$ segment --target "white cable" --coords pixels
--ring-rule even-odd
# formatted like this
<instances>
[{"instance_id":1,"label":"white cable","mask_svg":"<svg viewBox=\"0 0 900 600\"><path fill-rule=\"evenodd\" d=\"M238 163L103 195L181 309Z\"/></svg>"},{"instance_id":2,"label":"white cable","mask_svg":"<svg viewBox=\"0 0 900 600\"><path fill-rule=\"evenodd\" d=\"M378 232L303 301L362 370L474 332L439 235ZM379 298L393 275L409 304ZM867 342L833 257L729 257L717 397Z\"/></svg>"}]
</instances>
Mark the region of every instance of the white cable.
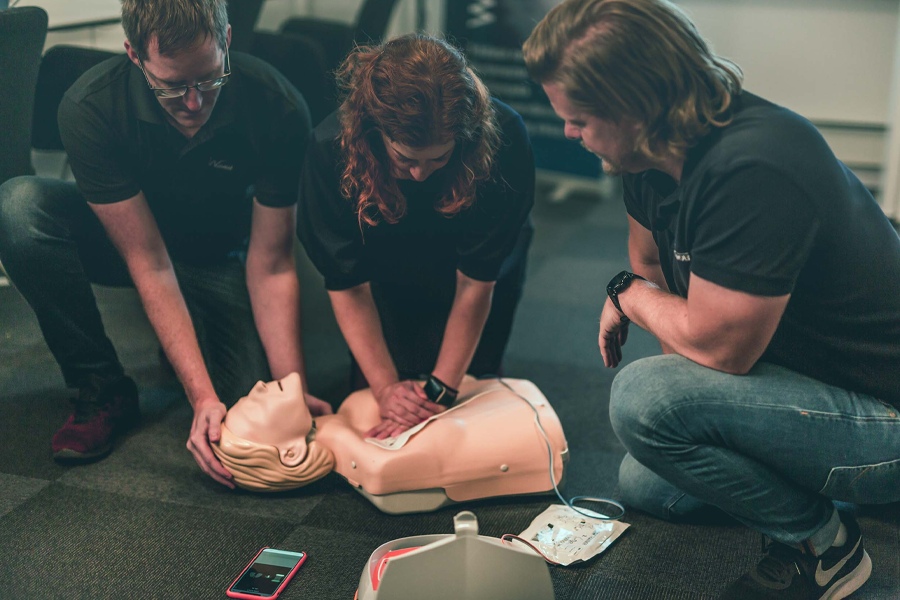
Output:
<instances>
[{"instance_id":1,"label":"white cable","mask_svg":"<svg viewBox=\"0 0 900 600\"><path fill-rule=\"evenodd\" d=\"M554 458L551 443L550 445L549 437L543 427L537 410L532 403L516 391L500 377L497 377L497 381L526 403L535 413L535 422L546 444L549 456L549 465L550 477L553 488L560 500L568 507L577 513L592 519L597 519L597 517L586 513L575 507L573 503L580 500L583 501L603 503L614 506L620 510L620 513L611 517L604 515L600 515L603 520L613 521L621 519L625 513L625 508L619 503L613 500L605 498L584 496L575 496L570 500L566 500L562 495L557 487L554 469Z\"/></svg>"}]
</instances>

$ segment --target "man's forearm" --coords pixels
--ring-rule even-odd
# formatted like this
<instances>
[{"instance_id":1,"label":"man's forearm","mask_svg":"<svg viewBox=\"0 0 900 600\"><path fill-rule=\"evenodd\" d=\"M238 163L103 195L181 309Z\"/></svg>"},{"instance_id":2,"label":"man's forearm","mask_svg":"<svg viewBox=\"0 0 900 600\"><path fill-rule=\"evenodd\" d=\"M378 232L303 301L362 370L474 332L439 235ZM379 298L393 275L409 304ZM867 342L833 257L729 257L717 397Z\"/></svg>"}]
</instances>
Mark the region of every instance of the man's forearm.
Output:
<instances>
[{"instance_id":1,"label":"man's forearm","mask_svg":"<svg viewBox=\"0 0 900 600\"><path fill-rule=\"evenodd\" d=\"M460 275L457 279L457 290L446 326L440 351L433 373L439 379L451 387L458 388L473 358L491 308L493 285L482 282L474 282Z\"/></svg>"},{"instance_id":2,"label":"man's forearm","mask_svg":"<svg viewBox=\"0 0 900 600\"><path fill-rule=\"evenodd\" d=\"M280 379L293 372L297 372L300 376L304 389L308 389L302 342L300 291L299 280L292 260L280 271L270 272L257 265L248 256L247 269L247 283L255 324L265 351L271 374L274 379Z\"/></svg>"},{"instance_id":3,"label":"man's forearm","mask_svg":"<svg viewBox=\"0 0 900 600\"><path fill-rule=\"evenodd\" d=\"M369 384L373 390L379 390L400 380L396 368L392 361L384 338L379 315L368 282L347 290L329 292L336 319L347 343Z\"/></svg>"},{"instance_id":4,"label":"man's forearm","mask_svg":"<svg viewBox=\"0 0 900 600\"><path fill-rule=\"evenodd\" d=\"M214 389L201 354L195 331L177 281L174 270L170 268L136 273L133 269L131 274L149 320L161 344L166 355L183 386L192 408L203 402L217 399Z\"/></svg>"},{"instance_id":5,"label":"man's forearm","mask_svg":"<svg viewBox=\"0 0 900 600\"><path fill-rule=\"evenodd\" d=\"M633 272L653 283L664 291L669 292L668 287L660 263L656 262L654 263L642 261L634 256L631 256L631 264ZM671 354L675 352L670 346L657 336L657 339L661 347L663 354Z\"/></svg>"},{"instance_id":6,"label":"man's forearm","mask_svg":"<svg viewBox=\"0 0 900 600\"><path fill-rule=\"evenodd\" d=\"M619 298L623 313L634 323L653 334L664 347L701 365L725 372L737 372L742 370L733 366L735 354L725 332L718 333L698 322L694 323L689 319L687 299L663 290L653 283L635 280Z\"/></svg>"}]
</instances>

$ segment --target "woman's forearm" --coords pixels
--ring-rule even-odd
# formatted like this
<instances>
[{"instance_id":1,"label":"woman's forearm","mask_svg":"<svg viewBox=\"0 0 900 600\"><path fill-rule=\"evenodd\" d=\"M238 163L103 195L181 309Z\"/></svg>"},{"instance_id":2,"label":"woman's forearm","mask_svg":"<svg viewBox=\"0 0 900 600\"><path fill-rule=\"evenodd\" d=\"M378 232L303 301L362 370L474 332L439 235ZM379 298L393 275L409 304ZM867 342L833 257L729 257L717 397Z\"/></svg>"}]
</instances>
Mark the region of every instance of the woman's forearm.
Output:
<instances>
[{"instance_id":1,"label":"woman's forearm","mask_svg":"<svg viewBox=\"0 0 900 600\"><path fill-rule=\"evenodd\" d=\"M473 358L490 311L494 282L485 282L474 280L458 272L456 293L447 323L439 355L433 372L436 377L451 387L458 388Z\"/></svg>"},{"instance_id":2,"label":"woman's forearm","mask_svg":"<svg viewBox=\"0 0 900 600\"><path fill-rule=\"evenodd\" d=\"M385 342L378 312L368 282L349 289L338 291L328 291L337 322L352 353L373 390L379 390L400 380Z\"/></svg>"}]
</instances>

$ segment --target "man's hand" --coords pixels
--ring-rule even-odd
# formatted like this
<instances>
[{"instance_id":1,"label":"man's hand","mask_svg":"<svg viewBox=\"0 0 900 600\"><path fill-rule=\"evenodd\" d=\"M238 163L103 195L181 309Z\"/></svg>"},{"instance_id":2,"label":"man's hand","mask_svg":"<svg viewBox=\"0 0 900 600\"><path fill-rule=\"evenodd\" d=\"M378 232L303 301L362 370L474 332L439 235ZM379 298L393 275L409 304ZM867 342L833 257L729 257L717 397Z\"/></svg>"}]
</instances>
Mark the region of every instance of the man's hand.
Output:
<instances>
[{"instance_id":1,"label":"man's hand","mask_svg":"<svg viewBox=\"0 0 900 600\"><path fill-rule=\"evenodd\" d=\"M607 298L600 318L599 345L603 358L605 367L615 368L622 361L622 347L627 339L629 320L623 316L615 306L610 298Z\"/></svg>"},{"instance_id":2,"label":"man's hand","mask_svg":"<svg viewBox=\"0 0 900 600\"><path fill-rule=\"evenodd\" d=\"M333 414L333 410L330 404L316 397L309 394L305 394L305 401L309 409L312 416L315 417L325 415Z\"/></svg>"},{"instance_id":3,"label":"man's hand","mask_svg":"<svg viewBox=\"0 0 900 600\"><path fill-rule=\"evenodd\" d=\"M380 413L383 419L382 423L368 431L365 437L374 437L378 439L393 437L414 426L436 414L443 412L446 408L428 400L423 388L414 382L408 380L388 385L374 393L378 402Z\"/></svg>"},{"instance_id":4,"label":"man's hand","mask_svg":"<svg viewBox=\"0 0 900 600\"><path fill-rule=\"evenodd\" d=\"M217 400L212 400L194 406L194 417L190 435L186 445L193 455L196 462L204 472L216 481L232 489L235 487L232 481L232 476L222 465L214 455L210 446L210 442L219 442L221 435L221 425L227 411L225 405Z\"/></svg>"}]
</instances>

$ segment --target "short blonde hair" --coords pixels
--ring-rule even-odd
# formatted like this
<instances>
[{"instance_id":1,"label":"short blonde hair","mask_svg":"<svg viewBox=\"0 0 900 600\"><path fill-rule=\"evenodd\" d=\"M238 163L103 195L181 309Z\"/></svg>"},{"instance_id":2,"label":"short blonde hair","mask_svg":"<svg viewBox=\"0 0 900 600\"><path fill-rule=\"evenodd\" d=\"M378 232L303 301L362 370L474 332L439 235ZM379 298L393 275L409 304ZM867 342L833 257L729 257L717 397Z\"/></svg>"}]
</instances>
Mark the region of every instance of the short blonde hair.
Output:
<instances>
[{"instance_id":1,"label":"short blonde hair","mask_svg":"<svg viewBox=\"0 0 900 600\"><path fill-rule=\"evenodd\" d=\"M522 48L530 75L538 82L559 84L569 101L578 109L599 118L616 122L631 118L642 125L635 150L646 157L669 155L681 157L714 127L730 124L733 98L741 92L743 73L737 65L713 54L688 16L668 0L567 0L550 11L534 30Z\"/></svg>"}]
</instances>

